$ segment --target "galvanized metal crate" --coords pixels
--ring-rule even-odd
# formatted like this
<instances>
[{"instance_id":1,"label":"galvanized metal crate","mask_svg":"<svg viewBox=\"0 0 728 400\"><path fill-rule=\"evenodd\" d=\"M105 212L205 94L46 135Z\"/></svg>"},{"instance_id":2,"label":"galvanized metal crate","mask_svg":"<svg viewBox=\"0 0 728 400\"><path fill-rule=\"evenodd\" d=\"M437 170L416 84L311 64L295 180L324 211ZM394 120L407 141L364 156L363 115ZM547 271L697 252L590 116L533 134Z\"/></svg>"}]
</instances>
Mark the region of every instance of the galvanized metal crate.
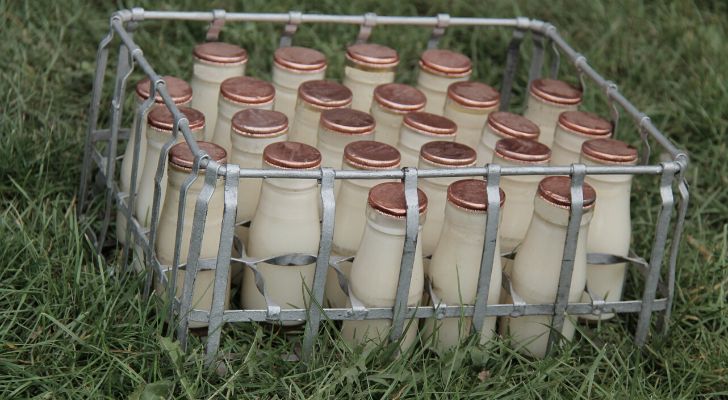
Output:
<instances>
[{"instance_id":1,"label":"galvanized metal crate","mask_svg":"<svg viewBox=\"0 0 728 400\"><path fill-rule=\"evenodd\" d=\"M88 232L99 253L106 242L112 210L117 207L128 222L122 262L128 269L129 244L134 243L142 249L146 259L147 277L145 295L149 294L153 276L167 287L178 339L186 349L189 321L208 322L206 360L209 364L217 358L223 324L257 321L306 321L302 350L304 359L311 355L322 320L393 319L390 339L399 339L408 318L455 318L472 315L475 329L481 329L483 318L495 316L553 315L553 329L549 339L550 346L557 342L566 313L573 315L604 312L639 314L634 339L639 347L646 342L653 312L660 314L660 331L667 333L674 292L678 250L689 197L688 186L684 176L688 163L687 155L662 134L645 115L619 92L616 85L596 72L583 56L566 43L554 26L546 22L525 18L504 19L451 17L446 14L429 17L380 16L372 13L360 15L229 13L223 10L195 12L148 11L137 8L115 12L111 17L109 33L101 40L98 48L78 201L78 216L97 219L97 231ZM130 32L146 20L181 20L210 22L206 40L215 40L226 22L252 22L285 24L279 46L288 46L300 24L326 23L360 25L357 42L366 42L373 28L379 25L400 25L429 27L433 30L427 48L435 48L448 26L484 26L510 29L512 34L501 84L501 109L508 109L522 41L528 36L533 40L528 82L541 76L546 48L552 49L550 75L556 78L561 58L573 64L583 85L586 78L602 90L612 110L612 121L616 126L620 108L638 127L642 141L642 157L639 166L593 166L511 167L489 164L482 167L456 169L365 171L322 169L300 171L261 169L242 169L233 164L221 165L209 159L195 143L187 120L174 104L162 80L134 41ZM266 260L232 258L254 270L255 262L315 263L315 275L308 309L283 310L269 300L266 310L224 310L224 301L234 241L238 178L312 178L320 181L322 208L322 226L319 250L317 255L283 255ZM335 200L333 189L335 179L400 179L404 181L407 208L405 240L395 304L393 308L367 308L352 297L352 308L335 309L322 307L327 270L341 261L331 258ZM499 179L509 175L570 175L572 204L563 256L556 302L548 304L486 304L497 235L499 215ZM568 296L580 219L583 212L583 184L585 175L619 174L652 175L659 186L660 206L648 261L636 256L627 258L604 254L588 254L589 262L596 264L629 262L645 276L641 299L609 302L594 297L590 303L568 303ZM488 210L476 303L465 306L448 305L408 307L406 301L411 276L418 230L417 189L418 178L444 177L487 177ZM135 197L121 191L116 182L116 163L120 140L127 139L130 130L121 128L123 106L129 75L134 68L140 68L151 81L151 96L138 109L136 133L144 121L143 116L159 94L174 116L173 138L163 148L155 182L151 230L142 229L131 213ZM188 260L179 260L182 218L177 227L173 272L186 267L183 292L179 301L174 297L175 284L167 279L154 253L160 209L160 179L166 166L167 153L180 133L197 156L191 173L181 192L182 203L201 166L206 166L203 189L196 203ZM224 182L224 209L218 256L214 262L199 260L205 214L219 176ZM215 269L213 303L210 310L191 309L193 283L199 269ZM120 39L112 99L102 99L102 89L107 70L109 51L115 38ZM100 215L90 206L92 191L89 182L94 170L102 191ZM140 139L136 136L130 193L136 193ZM651 145L656 145L668 160L652 166L648 163ZM103 107L112 106L109 127L99 127L99 110ZM264 294L264 281L258 289Z\"/></svg>"}]
</instances>

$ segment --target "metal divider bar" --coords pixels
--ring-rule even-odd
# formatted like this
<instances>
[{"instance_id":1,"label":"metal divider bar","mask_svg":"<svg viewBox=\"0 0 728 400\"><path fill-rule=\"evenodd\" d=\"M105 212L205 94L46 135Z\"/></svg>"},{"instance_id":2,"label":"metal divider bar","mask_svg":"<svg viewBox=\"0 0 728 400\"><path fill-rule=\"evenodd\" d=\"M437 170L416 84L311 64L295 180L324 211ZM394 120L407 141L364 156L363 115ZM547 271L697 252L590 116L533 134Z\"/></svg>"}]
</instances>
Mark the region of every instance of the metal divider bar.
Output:
<instances>
[{"instance_id":1,"label":"metal divider bar","mask_svg":"<svg viewBox=\"0 0 728 400\"><path fill-rule=\"evenodd\" d=\"M279 43L279 47L290 47L292 43L292 39L302 21L302 13L298 11L290 11L288 14L288 19L283 32L280 39Z\"/></svg>"},{"instance_id":2,"label":"metal divider bar","mask_svg":"<svg viewBox=\"0 0 728 400\"><path fill-rule=\"evenodd\" d=\"M437 15L437 22L436 26L432 30L430 38L427 44L427 49L436 49L440 40L444 35L446 30L450 23L451 18L449 14L443 13Z\"/></svg>"},{"instance_id":3,"label":"metal divider bar","mask_svg":"<svg viewBox=\"0 0 728 400\"><path fill-rule=\"evenodd\" d=\"M529 72L528 84L526 92L527 92L533 80L541 78L544 63L545 37L541 32L533 32L531 38L533 44L531 62Z\"/></svg>"},{"instance_id":4,"label":"metal divider bar","mask_svg":"<svg viewBox=\"0 0 728 400\"><path fill-rule=\"evenodd\" d=\"M503 78L501 83L500 104L500 111L508 111L510 107L510 102L512 91L513 82L518 65L520 46L525 34L525 30L521 28L518 28L513 31L511 40L508 46L506 61Z\"/></svg>"},{"instance_id":5,"label":"metal divider bar","mask_svg":"<svg viewBox=\"0 0 728 400\"><path fill-rule=\"evenodd\" d=\"M667 333L669 329L669 321L671 316L672 306L674 295L676 268L677 261L686 214L689 202L689 192L687 180L684 177L684 168L680 170L679 177L678 189L680 197L678 214L673 233L669 262L669 266L667 288L667 304L662 321L662 330L663 334Z\"/></svg>"},{"instance_id":6,"label":"metal divider bar","mask_svg":"<svg viewBox=\"0 0 728 400\"><path fill-rule=\"evenodd\" d=\"M367 43L374 27L376 26L376 21L377 17L376 13L365 13L364 16L364 22L360 25L360 29L355 42L356 44L360 44Z\"/></svg>"}]
</instances>

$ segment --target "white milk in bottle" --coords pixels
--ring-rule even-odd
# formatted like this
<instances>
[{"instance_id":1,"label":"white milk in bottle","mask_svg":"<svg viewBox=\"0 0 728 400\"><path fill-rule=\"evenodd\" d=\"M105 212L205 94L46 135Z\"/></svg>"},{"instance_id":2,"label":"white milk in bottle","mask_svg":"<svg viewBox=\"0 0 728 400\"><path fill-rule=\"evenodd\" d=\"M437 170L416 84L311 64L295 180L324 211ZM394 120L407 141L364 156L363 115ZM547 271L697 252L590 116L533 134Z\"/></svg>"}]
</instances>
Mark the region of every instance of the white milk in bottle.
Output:
<instances>
[{"instance_id":1,"label":"white milk in bottle","mask_svg":"<svg viewBox=\"0 0 728 400\"><path fill-rule=\"evenodd\" d=\"M421 238L424 257L431 256L435 250L442 230L447 200L448 186L463 177L440 177L436 178L420 178L419 187L424 191L428 198L428 212L427 219L424 224ZM463 168L476 166L476 152L468 146L460 143L441 141L432 141L425 144L421 147L418 169L425 169ZM425 270L427 274L427 261Z\"/></svg>"},{"instance_id":2,"label":"white milk in bottle","mask_svg":"<svg viewBox=\"0 0 728 400\"><path fill-rule=\"evenodd\" d=\"M303 82L299 88L295 111L295 115L292 121L289 136L289 140L303 143L313 147L317 145L318 130L321 114L325 110L340 108L350 108L352 100L352 92L346 87L334 81L321 80Z\"/></svg>"},{"instance_id":3,"label":"white milk in bottle","mask_svg":"<svg viewBox=\"0 0 728 400\"><path fill-rule=\"evenodd\" d=\"M411 86L399 83L391 83L377 86L374 91L370 112L376 121L377 127L375 135L375 140L397 147L399 139L399 134L403 119L406 114L410 112L422 111L426 103L426 97L421 91Z\"/></svg>"},{"instance_id":4,"label":"white milk in bottle","mask_svg":"<svg viewBox=\"0 0 728 400\"><path fill-rule=\"evenodd\" d=\"M419 72L417 86L427 97L426 112L442 115L447 96L447 90L450 85L455 82L468 80L472 72L472 67L471 60L466 56L460 53L448 50L438 49L430 49L422 52L419 62Z\"/></svg>"},{"instance_id":5,"label":"white milk in bottle","mask_svg":"<svg viewBox=\"0 0 728 400\"><path fill-rule=\"evenodd\" d=\"M341 182L341 188L336 198L334 233L332 247L332 256L353 256L357 253L366 222L366 209L368 193L370 189L376 185L386 181L373 179L348 179ZM400 162L400 153L392 146L374 141L359 141L348 144L344 150L343 169L374 171L399 168ZM327 275L326 290L326 297L330 306L336 308L347 307L347 295L341 290L335 270L330 268ZM350 260L339 264L340 269L348 278L352 264Z\"/></svg>"},{"instance_id":6,"label":"white milk in bottle","mask_svg":"<svg viewBox=\"0 0 728 400\"><path fill-rule=\"evenodd\" d=\"M344 78L342 83L353 92L352 109L366 112L370 110L374 89L379 85L394 82L396 68L399 63L399 57L396 50L382 45L370 43L349 45L346 52L346 65L344 71Z\"/></svg>"},{"instance_id":7,"label":"white milk in bottle","mask_svg":"<svg viewBox=\"0 0 728 400\"><path fill-rule=\"evenodd\" d=\"M284 113L289 121L293 121L299 87L304 81L324 79L327 63L325 55L317 50L303 47L292 46L279 48L275 51L272 74L272 82L276 91L276 99L274 110Z\"/></svg>"},{"instance_id":8,"label":"white milk in bottle","mask_svg":"<svg viewBox=\"0 0 728 400\"><path fill-rule=\"evenodd\" d=\"M207 42L196 45L193 50L194 59L193 68L193 74L190 84L195 95L191 104L193 108L200 110L205 116L207 123L205 140L211 140L215 127L217 116L217 104L220 85L225 79L244 75L248 57L246 50L239 46L233 44L221 42Z\"/></svg>"},{"instance_id":9,"label":"white milk in bottle","mask_svg":"<svg viewBox=\"0 0 728 400\"><path fill-rule=\"evenodd\" d=\"M537 125L526 118L517 114L503 111L496 111L489 115L477 148L478 156L478 164L481 165L492 162L496 143L503 138L517 138L527 140L535 140L539 137L540 131Z\"/></svg>"},{"instance_id":10,"label":"white milk in bottle","mask_svg":"<svg viewBox=\"0 0 728 400\"><path fill-rule=\"evenodd\" d=\"M181 188L193 168L194 156L186 143L178 143L171 148L169 153L168 186L167 192L160 216L158 235L156 242L156 253L159 263L170 268L173 262L175 239ZM209 203L200 254L200 261L214 262L218 252L224 203L224 180L219 178ZM185 205L179 263L187 264L196 201L203 186L205 169L201 167L198 177L188 189ZM199 269L194 286L191 305L193 309L210 310L212 302L215 269ZM219 163L226 163L226 154L223 148L211 143L197 141L198 146L209 155L211 159ZM176 297L181 299L185 277L185 268L180 268L176 281ZM208 324L191 322L189 326L193 328L204 327ZM164 288L157 285L155 290L161 295L166 296ZM167 273L167 278L171 279L171 271ZM226 304L230 303L226 297Z\"/></svg>"},{"instance_id":11,"label":"white milk in bottle","mask_svg":"<svg viewBox=\"0 0 728 400\"><path fill-rule=\"evenodd\" d=\"M535 201L533 217L526 236L517 253L511 273L512 287L528 304L553 304L556 299L571 202L570 193L570 178L563 176L552 176L543 179L539 184ZM546 353L552 316L534 316L506 318L506 331L510 333L513 345L520 351L542 359ZM597 194L592 187L585 183L583 187L584 199L584 211L580 224L568 302L579 302L586 283L586 249L589 226ZM571 340L575 332L575 327L572 317L567 315L561 333L566 340Z\"/></svg>"},{"instance_id":12,"label":"white milk in bottle","mask_svg":"<svg viewBox=\"0 0 728 400\"><path fill-rule=\"evenodd\" d=\"M581 90L563 81L551 79L537 79L531 82L530 91L527 102L527 107L523 115L530 120L537 124L540 129L541 133L539 140L551 148L553 142L555 130L559 115L565 111L576 111L582 100L582 94Z\"/></svg>"},{"instance_id":13,"label":"white milk in bottle","mask_svg":"<svg viewBox=\"0 0 728 400\"><path fill-rule=\"evenodd\" d=\"M454 182L448 188L444 223L441 237L429 266L429 276L434 293L448 306L459 305L474 305L477 293L481 259L485 236L485 229L488 200L486 190L486 182L482 179L467 179ZM430 336L437 329L437 335L434 340L434 346L441 351L454 347L469 335L472 323L472 317L461 318L429 319L424 324L425 335ZM500 294L502 273L497 240L493 262L487 304L497 304ZM480 336L481 345L493 337L496 317L489 317L484 320ZM500 204L502 208L506 197L500 189Z\"/></svg>"},{"instance_id":14,"label":"white milk in bottle","mask_svg":"<svg viewBox=\"0 0 728 400\"><path fill-rule=\"evenodd\" d=\"M256 258L272 257L296 253L317 255L320 237L319 213L318 209L320 198L317 179L304 179L266 178L262 184L259 202L251 223L248 240L247 255ZM256 265L263 278L267 292L271 299L283 309L296 309L305 308L309 302L309 292L312 288L315 269L315 263L297 266L285 266L262 262ZM305 170L318 169L321 163L321 155L315 148L298 142L279 142L268 145L265 149L263 155L264 168ZM266 309L266 300L256 287L254 273L247 267L243 271L243 283L241 289L241 304L244 309ZM300 323L291 321L282 324L286 325L296 325Z\"/></svg>"},{"instance_id":15,"label":"white milk in bottle","mask_svg":"<svg viewBox=\"0 0 728 400\"><path fill-rule=\"evenodd\" d=\"M219 96L217 121L212 141L221 146L229 153L231 152L231 120L234 114L239 111L252 108L270 110L272 109L276 93L274 87L269 83L262 80L250 77L233 77L222 82Z\"/></svg>"},{"instance_id":16,"label":"white milk in bottle","mask_svg":"<svg viewBox=\"0 0 728 400\"><path fill-rule=\"evenodd\" d=\"M351 269L349 287L354 296L368 307L394 307L406 229L406 207L403 182L386 182L373 187L369 192L366 212L367 222ZM344 321L341 333L342 338L351 345L362 344L380 344L387 340L391 326L391 319L378 320ZM424 281L421 246L418 240L416 247L411 280L407 300L408 306L417 306L422 298ZM405 328L409 327L403 334L400 347L404 352L413 345L416 339L417 329L416 321L405 321ZM427 196L418 188L420 221L422 222L427 206Z\"/></svg>"},{"instance_id":17,"label":"white milk in bottle","mask_svg":"<svg viewBox=\"0 0 728 400\"><path fill-rule=\"evenodd\" d=\"M587 253L603 253L624 256L628 256L631 234L630 199L632 175L588 175L585 179L596 191L599 197L590 226L587 248ZM588 165L635 165L638 157L636 149L623 142L612 139L592 139L582 145L581 162ZM609 265L587 265L587 286L592 293L607 301L621 301L626 269L626 263ZM579 315L582 319L590 320L609 319L615 316L612 312L599 315ZM582 296L582 302L591 302L587 293Z\"/></svg>"},{"instance_id":18,"label":"white milk in bottle","mask_svg":"<svg viewBox=\"0 0 728 400\"><path fill-rule=\"evenodd\" d=\"M134 117L130 134L122 160L119 185L121 190L128 193L131 188L131 179L133 164L133 151L135 143L135 129L137 125L138 108L144 100L148 99L150 95L150 81L147 77L136 83L136 99L135 106L133 111ZM172 76L163 76L168 92L177 106L188 106L192 98L192 90L189 84L183 80ZM139 189L139 184L145 160L147 139L146 136L146 123L142 123L141 127L139 149L139 160L137 172L137 194ZM122 243L125 241L126 229L126 220L119 211L116 220L117 221L116 228L117 240ZM158 93L155 97L155 103L160 104L164 104L161 97ZM146 121L148 114L144 114L142 122Z\"/></svg>"},{"instance_id":19,"label":"white milk in bottle","mask_svg":"<svg viewBox=\"0 0 728 400\"><path fill-rule=\"evenodd\" d=\"M611 137L612 127L610 122L594 114L582 111L568 111L560 114L555 132L554 141L552 147L552 156L551 165L568 165L579 162L582 144L588 140L593 139L606 138Z\"/></svg>"},{"instance_id":20,"label":"white milk in bottle","mask_svg":"<svg viewBox=\"0 0 728 400\"><path fill-rule=\"evenodd\" d=\"M336 109L326 110L321 113L318 134L317 147L321 153L322 157L322 166L341 170L344 153L344 148L350 143L363 140L370 141L374 139L375 122L372 116L365 112L345 108L343 109Z\"/></svg>"},{"instance_id":21,"label":"white milk in bottle","mask_svg":"<svg viewBox=\"0 0 728 400\"><path fill-rule=\"evenodd\" d=\"M486 122L489 114L498 109L500 102L500 95L494 88L481 82L463 81L451 84L448 88L444 112L444 116L454 121L458 127L458 134L455 141L461 143L477 149Z\"/></svg>"},{"instance_id":22,"label":"white milk in bottle","mask_svg":"<svg viewBox=\"0 0 728 400\"><path fill-rule=\"evenodd\" d=\"M432 141L445 141L454 142L457 131L457 126L454 122L447 118L426 112L413 112L405 115L400 131L399 140L397 147L401 154L401 163L402 167L416 167L419 162L420 150L423 145Z\"/></svg>"}]
</instances>

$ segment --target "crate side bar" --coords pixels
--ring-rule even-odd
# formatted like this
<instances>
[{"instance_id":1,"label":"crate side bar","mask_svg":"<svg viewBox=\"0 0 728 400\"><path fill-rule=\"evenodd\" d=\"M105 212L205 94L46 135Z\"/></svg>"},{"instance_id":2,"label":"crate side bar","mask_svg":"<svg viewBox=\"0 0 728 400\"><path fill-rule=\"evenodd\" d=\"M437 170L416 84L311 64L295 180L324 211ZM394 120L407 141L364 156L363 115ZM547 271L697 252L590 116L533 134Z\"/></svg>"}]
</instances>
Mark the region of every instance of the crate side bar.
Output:
<instances>
[{"instance_id":1,"label":"crate side bar","mask_svg":"<svg viewBox=\"0 0 728 400\"><path fill-rule=\"evenodd\" d=\"M684 229L684 224L689 202L689 189L687 180L684 177L684 169L682 169L679 175L678 192L680 197L677 220L676 220L671 243L667 284L667 305L661 323L661 328L663 335L666 335L669 329L669 323L671 316L676 276L676 268L682 234Z\"/></svg>"}]
</instances>

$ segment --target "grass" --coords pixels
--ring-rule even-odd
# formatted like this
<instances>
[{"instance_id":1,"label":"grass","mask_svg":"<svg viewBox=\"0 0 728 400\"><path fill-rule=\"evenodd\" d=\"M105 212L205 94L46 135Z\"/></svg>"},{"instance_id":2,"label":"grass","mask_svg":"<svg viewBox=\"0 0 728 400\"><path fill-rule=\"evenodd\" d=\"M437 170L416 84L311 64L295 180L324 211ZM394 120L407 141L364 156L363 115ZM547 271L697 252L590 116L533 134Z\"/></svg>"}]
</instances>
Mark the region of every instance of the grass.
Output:
<instances>
[{"instance_id":1,"label":"grass","mask_svg":"<svg viewBox=\"0 0 728 400\"><path fill-rule=\"evenodd\" d=\"M487 348L469 345L441 358L419 349L393 362L386 361L386 348L351 354L326 333L309 365L281 361L289 345L262 327L228 328L223 343L224 351L237 355L228 361L229 374L222 377L203 368L199 342L186 356L164 336L153 305L138 296L142 277L110 278L103 260L91 252L78 227L74 195L77 188L96 45L108 28L108 15L122 3L0 1L0 21L3 27L0 48L0 317L0 398L199 398L483 398L728 398L728 315L726 305L728 285L728 165L725 161L728 132L728 73L721 62L728 53L728 7L724 2L694 1L596 3L571 1L537 2L343 2L324 0L300 4L251 1L235 6L218 1L142 2L145 8L195 10L218 8L241 11L297 9L314 12L431 15L448 10L453 15L503 17L525 15L554 22L565 37L662 129L690 152L691 205L681 250L672 328L667 338L653 337L644 351L637 350L628 336L636 321L630 315L588 331L553 357L539 361L524 360L500 340ZM135 37L159 73L188 76L190 46L203 38L204 24L147 22ZM509 32L496 30L449 29L441 46L466 50L477 63L475 78L497 85ZM243 44L250 52L249 73L269 79L270 55L282 27L259 24L228 25L223 38ZM429 33L422 28L376 28L372 39L399 48L404 61L398 80L413 82L416 56L422 49ZM341 48L355 36L357 27L302 26L294 42L323 49L337 67L343 63ZM635 197L635 247L645 250L655 216L655 196ZM598 90L587 89L586 107L605 113L607 109ZM636 130L624 119L619 136L638 144ZM519 101L527 69L521 67L514 106ZM562 64L562 76L574 78L574 69ZM340 78L341 69L331 68L331 77ZM638 181L640 191L655 181Z\"/></svg>"}]
</instances>

